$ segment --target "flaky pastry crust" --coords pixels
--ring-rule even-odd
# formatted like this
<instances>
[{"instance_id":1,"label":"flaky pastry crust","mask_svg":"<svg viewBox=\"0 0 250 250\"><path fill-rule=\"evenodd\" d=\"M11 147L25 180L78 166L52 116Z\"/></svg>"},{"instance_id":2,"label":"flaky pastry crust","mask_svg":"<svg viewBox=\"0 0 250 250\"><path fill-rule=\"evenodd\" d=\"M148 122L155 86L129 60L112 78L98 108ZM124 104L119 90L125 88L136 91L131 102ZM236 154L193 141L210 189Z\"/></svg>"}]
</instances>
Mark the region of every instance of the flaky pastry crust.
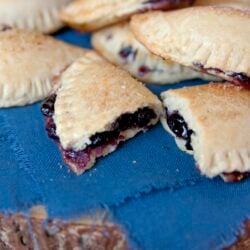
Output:
<instances>
[{"instance_id":1,"label":"flaky pastry crust","mask_svg":"<svg viewBox=\"0 0 250 250\"><path fill-rule=\"evenodd\" d=\"M250 170L250 104L250 91L240 87L227 83L224 84L214 83L204 85L191 87L187 87L179 89L166 91L161 95L165 106L169 113L177 111L183 117L189 128L193 130L191 141L193 149L193 154L201 173L209 177L213 177L225 173L231 173L235 171L240 172L249 172ZM174 136L173 132L169 129L165 116L161 119L165 128ZM176 138L177 145L181 145L180 139Z\"/></svg>"},{"instance_id":2,"label":"flaky pastry crust","mask_svg":"<svg viewBox=\"0 0 250 250\"><path fill-rule=\"evenodd\" d=\"M139 108L150 107L157 115L156 119L152 120L151 125L155 124L162 113L162 106L157 97L153 94L139 82L134 79L126 72L102 60L94 62L83 57L70 66L63 74L61 80L61 86L57 93L55 108L54 120L56 125L57 133L60 139L61 146L65 149L72 148L78 151L84 149L90 142L90 137L97 133L112 130L112 125L118 117L125 113L135 113ZM124 135L125 139L133 137L136 134L132 131L126 131L130 133Z\"/></svg>"},{"instance_id":3,"label":"flaky pastry crust","mask_svg":"<svg viewBox=\"0 0 250 250\"><path fill-rule=\"evenodd\" d=\"M20 106L23 105L30 104L43 99L55 91L58 87L58 83L57 79L61 72L73 62L77 58L86 53L86 50L64 43L53 38L36 32L11 28L2 25L0 33L0 51L1 55L0 70L0 107Z\"/></svg>"},{"instance_id":4,"label":"flaky pastry crust","mask_svg":"<svg viewBox=\"0 0 250 250\"><path fill-rule=\"evenodd\" d=\"M24 28L26 29L39 31L45 33L51 33L61 28L63 25L62 21L60 20L59 13L62 9L73 0L0 0L0 23L3 24L8 25L19 28Z\"/></svg>"},{"instance_id":5,"label":"flaky pastry crust","mask_svg":"<svg viewBox=\"0 0 250 250\"><path fill-rule=\"evenodd\" d=\"M180 81L198 78L201 78L205 80L215 80L215 78L206 74L202 74L187 67L180 65L169 60L165 60L160 57L155 55L139 42L138 42L129 28L128 23L123 23L121 24L115 25L101 30L94 33L92 37L92 45L99 53L111 62L122 67L135 77L143 82L160 84L175 83Z\"/></svg>"},{"instance_id":6,"label":"flaky pastry crust","mask_svg":"<svg viewBox=\"0 0 250 250\"><path fill-rule=\"evenodd\" d=\"M245 82L250 86L250 12L231 8L213 7L196 7L168 12L153 12L135 16L132 18L131 27L137 39L145 45L150 50L154 53L166 59L171 59L181 64L203 71L208 71L212 74L219 76L236 83L241 82Z\"/></svg>"},{"instance_id":7,"label":"flaky pastry crust","mask_svg":"<svg viewBox=\"0 0 250 250\"><path fill-rule=\"evenodd\" d=\"M187 6L193 3L193 0L164 0L157 3L156 1L134 0L83 0L77 0L71 4L62 11L61 16L62 20L70 26L71 26L82 31L91 31L125 20L129 19L133 14L138 13L144 12L150 10L160 9L164 9L164 10Z\"/></svg>"}]
</instances>

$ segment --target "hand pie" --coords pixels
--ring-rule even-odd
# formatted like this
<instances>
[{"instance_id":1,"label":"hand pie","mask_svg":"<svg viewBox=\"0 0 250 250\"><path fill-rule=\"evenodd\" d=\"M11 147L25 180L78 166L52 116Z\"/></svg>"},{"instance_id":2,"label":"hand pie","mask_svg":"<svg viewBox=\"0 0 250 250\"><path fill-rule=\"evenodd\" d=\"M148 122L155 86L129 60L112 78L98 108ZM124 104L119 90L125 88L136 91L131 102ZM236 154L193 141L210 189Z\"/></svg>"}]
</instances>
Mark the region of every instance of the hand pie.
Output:
<instances>
[{"instance_id":1,"label":"hand pie","mask_svg":"<svg viewBox=\"0 0 250 250\"><path fill-rule=\"evenodd\" d=\"M162 106L158 98L140 83L133 78L126 72L102 60L87 60L83 57L70 66L62 75L61 80L61 86L56 94L50 97L42 106L41 110L45 118L48 135L58 143L64 160L77 175L81 174L86 170L92 167L98 157L104 156L114 151L121 142L133 137L138 133L146 130L150 127L156 124L163 112Z\"/></svg>"},{"instance_id":2,"label":"hand pie","mask_svg":"<svg viewBox=\"0 0 250 250\"><path fill-rule=\"evenodd\" d=\"M73 62L73 61L86 53L87 52L83 49L75 47L36 32L18 29L12 29L7 26L2 26L0 30L0 51L1 55L0 68L0 107L20 106L33 103L47 97L58 87L58 82L56 81L58 74Z\"/></svg>"},{"instance_id":3,"label":"hand pie","mask_svg":"<svg viewBox=\"0 0 250 250\"><path fill-rule=\"evenodd\" d=\"M46 33L50 33L55 31L61 28L63 24L59 17L59 13L63 7L73 1L71 0L0 0L0 24L10 25L9 26L34 30Z\"/></svg>"},{"instance_id":4,"label":"hand pie","mask_svg":"<svg viewBox=\"0 0 250 250\"><path fill-rule=\"evenodd\" d=\"M62 20L70 26L71 26L82 31L91 31L116 23L120 21L129 19L133 14L138 13L144 12L150 10L157 10L161 9L164 10L173 9L179 7L184 7L189 5L194 1L192 0L151 0L87 0L77 0L71 4L62 11L61 16Z\"/></svg>"},{"instance_id":5,"label":"hand pie","mask_svg":"<svg viewBox=\"0 0 250 250\"><path fill-rule=\"evenodd\" d=\"M133 17L131 24L132 29L138 39L150 50L154 53L166 59L170 59L184 65L191 67L205 73L208 73L222 78L239 85L244 85L250 89L250 12L230 8L214 7L195 7L169 12L156 12L144 14Z\"/></svg>"},{"instance_id":6,"label":"hand pie","mask_svg":"<svg viewBox=\"0 0 250 250\"><path fill-rule=\"evenodd\" d=\"M166 130L175 137L177 145L183 150L194 155L198 167L202 174L210 177L214 177L220 175L227 181L238 181L250 173L250 168L250 95L250 91L244 88L228 83L223 84L219 83L211 83L205 85L183 88L164 92L161 96L164 102L166 113L165 117L161 118L162 123Z\"/></svg>"},{"instance_id":7,"label":"hand pie","mask_svg":"<svg viewBox=\"0 0 250 250\"><path fill-rule=\"evenodd\" d=\"M215 78L205 74L198 73L198 72L170 61L167 61L153 54L140 43L136 40L133 34L130 30L127 23L115 25L101 30L93 34L92 39L92 45L100 54L111 62L122 67L135 77L144 82L160 84L175 83L180 81L198 78L202 78L206 80L214 80Z\"/></svg>"},{"instance_id":8,"label":"hand pie","mask_svg":"<svg viewBox=\"0 0 250 250\"><path fill-rule=\"evenodd\" d=\"M195 6L212 6L210 5L219 6L227 6L235 8L244 9L249 9L250 7L250 1L248 0L196 0L195 2Z\"/></svg>"}]
</instances>

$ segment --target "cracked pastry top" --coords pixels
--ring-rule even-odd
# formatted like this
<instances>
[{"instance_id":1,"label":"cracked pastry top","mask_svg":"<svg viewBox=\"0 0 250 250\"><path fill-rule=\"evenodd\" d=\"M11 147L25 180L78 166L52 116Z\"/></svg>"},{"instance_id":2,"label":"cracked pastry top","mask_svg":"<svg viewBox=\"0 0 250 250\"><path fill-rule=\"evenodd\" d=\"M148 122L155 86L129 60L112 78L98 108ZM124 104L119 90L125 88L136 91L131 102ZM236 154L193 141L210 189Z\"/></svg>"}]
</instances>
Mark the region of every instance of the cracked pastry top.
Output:
<instances>
[{"instance_id":1,"label":"cracked pastry top","mask_svg":"<svg viewBox=\"0 0 250 250\"><path fill-rule=\"evenodd\" d=\"M45 33L51 33L61 28L63 25L62 21L60 20L59 13L62 9L73 0L0 0L0 24L3 24L15 27L20 28L39 31Z\"/></svg>"},{"instance_id":2,"label":"cracked pastry top","mask_svg":"<svg viewBox=\"0 0 250 250\"><path fill-rule=\"evenodd\" d=\"M197 166L203 175L210 177L221 175L224 179L229 181L241 179L250 172L250 109L250 91L244 88L228 83L223 84L219 83L212 83L204 85L191 87L186 87L174 90L163 92L161 96L163 100L166 113L165 117L161 118L162 124L167 131L175 137L176 142L180 149L194 155Z\"/></svg>"},{"instance_id":3,"label":"cracked pastry top","mask_svg":"<svg viewBox=\"0 0 250 250\"><path fill-rule=\"evenodd\" d=\"M120 66L126 70L132 75L138 79L144 82L160 84L175 83L184 80L199 78L206 80L215 80L215 77L206 74L202 74L189 68L173 62L169 60L165 60L160 57L155 55L139 42L138 42L129 28L128 23L123 23L108 27L94 33L92 37L92 46L103 56L108 60L116 65Z\"/></svg>"},{"instance_id":4,"label":"cracked pastry top","mask_svg":"<svg viewBox=\"0 0 250 250\"><path fill-rule=\"evenodd\" d=\"M53 38L36 32L13 28L4 25L0 27L0 51L1 55L0 68L0 107L6 107L30 104L48 97L58 86L58 81L56 81L59 74L77 58L86 53L86 50L64 43Z\"/></svg>"},{"instance_id":5,"label":"cracked pastry top","mask_svg":"<svg viewBox=\"0 0 250 250\"><path fill-rule=\"evenodd\" d=\"M165 10L172 9L180 7L185 7L192 4L194 0L125 0L87 0L83 1L81 0L77 0L68 6L62 11L61 16L62 20L70 26L71 26L82 31L91 31L125 20L129 19L133 14L147 11L152 10Z\"/></svg>"},{"instance_id":6,"label":"cracked pastry top","mask_svg":"<svg viewBox=\"0 0 250 250\"><path fill-rule=\"evenodd\" d=\"M137 39L145 45L150 50L154 53L166 59L171 59L179 63L193 68L222 78L230 82L250 88L250 12L231 8L221 7L195 7L169 12L155 12L137 15L132 18L131 27Z\"/></svg>"},{"instance_id":7,"label":"cracked pastry top","mask_svg":"<svg viewBox=\"0 0 250 250\"><path fill-rule=\"evenodd\" d=\"M114 151L121 142L133 137L139 132L144 131L158 122L160 116L163 112L161 103L158 98L139 82L134 79L126 72L110 64L102 59L98 60L90 60L83 57L70 66L63 74L61 78L61 86L56 94L50 97L43 105L41 110L45 117L46 123L46 128L50 137L54 139L58 144L61 150L64 160L76 174L80 174L93 166L97 158L105 155Z\"/></svg>"}]
</instances>

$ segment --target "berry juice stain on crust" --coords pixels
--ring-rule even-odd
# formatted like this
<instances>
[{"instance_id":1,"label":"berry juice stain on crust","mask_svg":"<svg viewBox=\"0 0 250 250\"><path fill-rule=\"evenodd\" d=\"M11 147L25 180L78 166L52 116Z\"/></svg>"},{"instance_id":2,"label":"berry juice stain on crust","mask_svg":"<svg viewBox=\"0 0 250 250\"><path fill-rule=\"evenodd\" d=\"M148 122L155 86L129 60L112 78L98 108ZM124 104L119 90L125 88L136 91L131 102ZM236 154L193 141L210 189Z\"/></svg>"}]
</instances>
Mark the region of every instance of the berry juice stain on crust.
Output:
<instances>
[{"instance_id":1,"label":"berry juice stain on crust","mask_svg":"<svg viewBox=\"0 0 250 250\"><path fill-rule=\"evenodd\" d=\"M197 70L207 74L209 74L221 77L227 80L228 81L245 88L250 89L250 77L245 74L246 73L240 72L239 73L233 72L225 72L220 69L216 68L210 68L212 67L206 68L200 63L193 63L193 65Z\"/></svg>"},{"instance_id":2,"label":"berry juice stain on crust","mask_svg":"<svg viewBox=\"0 0 250 250\"><path fill-rule=\"evenodd\" d=\"M250 173L248 172L242 173L235 171L236 172L228 173L223 173L223 179L227 182L239 182L249 177L250 175Z\"/></svg>"},{"instance_id":3,"label":"berry juice stain on crust","mask_svg":"<svg viewBox=\"0 0 250 250\"><path fill-rule=\"evenodd\" d=\"M137 50L133 49L133 47L131 46L126 46L120 49L122 50L119 51L119 55L123 60L130 61L134 61L137 55Z\"/></svg>"},{"instance_id":4,"label":"berry juice stain on crust","mask_svg":"<svg viewBox=\"0 0 250 250\"><path fill-rule=\"evenodd\" d=\"M8 25L2 25L0 29L2 32L7 31L12 29L12 27Z\"/></svg>"},{"instance_id":5,"label":"berry juice stain on crust","mask_svg":"<svg viewBox=\"0 0 250 250\"><path fill-rule=\"evenodd\" d=\"M143 65L139 67L138 70L138 75L141 77L143 77L147 74L153 71L148 67L149 66Z\"/></svg>"},{"instance_id":6,"label":"berry juice stain on crust","mask_svg":"<svg viewBox=\"0 0 250 250\"><path fill-rule=\"evenodd\" d=\"M178 7L182 5L187 5L185 6L191 5L193 4L195 0L189 0L183 1L183 3L179 0L146 0L142 3L144 6L145 7L141 10L143 11L152 10L165 10L172 9Z\"/></svg>"},{"instance_id":7,"label":"berry juice stain on crust","mask_svg":"<svg viewBox=\"0 0 250 250\"><path fill-rule=\"evenodd\" d=\"M56 97L55 93L54 95L52 95L48 98L46 99L42 105L41 110L42 114L47 117L52 117L54 113L54 106L56 98Z\"/></svg>"}]
</instances>

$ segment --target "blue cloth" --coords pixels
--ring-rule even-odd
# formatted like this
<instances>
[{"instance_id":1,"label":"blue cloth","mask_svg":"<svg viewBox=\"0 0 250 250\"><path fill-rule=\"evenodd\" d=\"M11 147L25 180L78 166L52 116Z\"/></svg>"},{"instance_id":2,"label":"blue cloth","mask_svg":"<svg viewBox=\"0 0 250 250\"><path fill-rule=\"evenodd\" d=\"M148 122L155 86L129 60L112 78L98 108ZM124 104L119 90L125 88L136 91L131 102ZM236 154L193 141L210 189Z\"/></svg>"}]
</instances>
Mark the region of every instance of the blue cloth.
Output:
<instances>
[{"instance_id":1,"label":"blue cloth","mask_svg":"<svg viewBox=\"0 0 250 250\"><path fill-rule=\"evenodd\" d=\"M221 249L234 241L237 234L241 228L243 222L249 215L249 208L250 200L249 189L250 185L249 181L236 184L226 184L218 178L214 180L206 180L194 186L173 190L166 190L155 192L136 200L131 200L122 206L114 209L115 217L125 224L133 237L135 242L139 242L140 249L152 249L156 250L167 249L199 250L202 249Z\"/></svg>"},{"instance_id":2,"label":"blue cloth","mask_svg":"<svg viewBox=\"0 0 250 250\"><path fill-rule=\"evenodd\" d=\"M248 204L250 197L248 190L250 186L250 180L239 184L228 185L217 179L210 181L200 176L195 168L193 158L178 150L171 136L167 135L160 124L146 133L141 134L121 145L118 150L106 157L99 160L94 168L79 177L70 172L62 160L57 146L47 137L44 127L43 117L40 112L40 103L25 107L0 110L0 156L1 167L0 176L0 206L3 211L10 210L14 211L18 210L25 211L34 204L45 204L51 216L70 218L86 214L98 208L108 208L116 220L124 225L136 246L145 249L211 249L232 241L235 235L235 230L239 229L242 221L249 213ZM85 47L90 47L90 36L69 30L65 30L55 35L58 38ZM157 94L171 87L179 87L203 83L197 80L182 83L172 86L162 86L148 85L151 90Z\"/></svg>"}]
</instances>

